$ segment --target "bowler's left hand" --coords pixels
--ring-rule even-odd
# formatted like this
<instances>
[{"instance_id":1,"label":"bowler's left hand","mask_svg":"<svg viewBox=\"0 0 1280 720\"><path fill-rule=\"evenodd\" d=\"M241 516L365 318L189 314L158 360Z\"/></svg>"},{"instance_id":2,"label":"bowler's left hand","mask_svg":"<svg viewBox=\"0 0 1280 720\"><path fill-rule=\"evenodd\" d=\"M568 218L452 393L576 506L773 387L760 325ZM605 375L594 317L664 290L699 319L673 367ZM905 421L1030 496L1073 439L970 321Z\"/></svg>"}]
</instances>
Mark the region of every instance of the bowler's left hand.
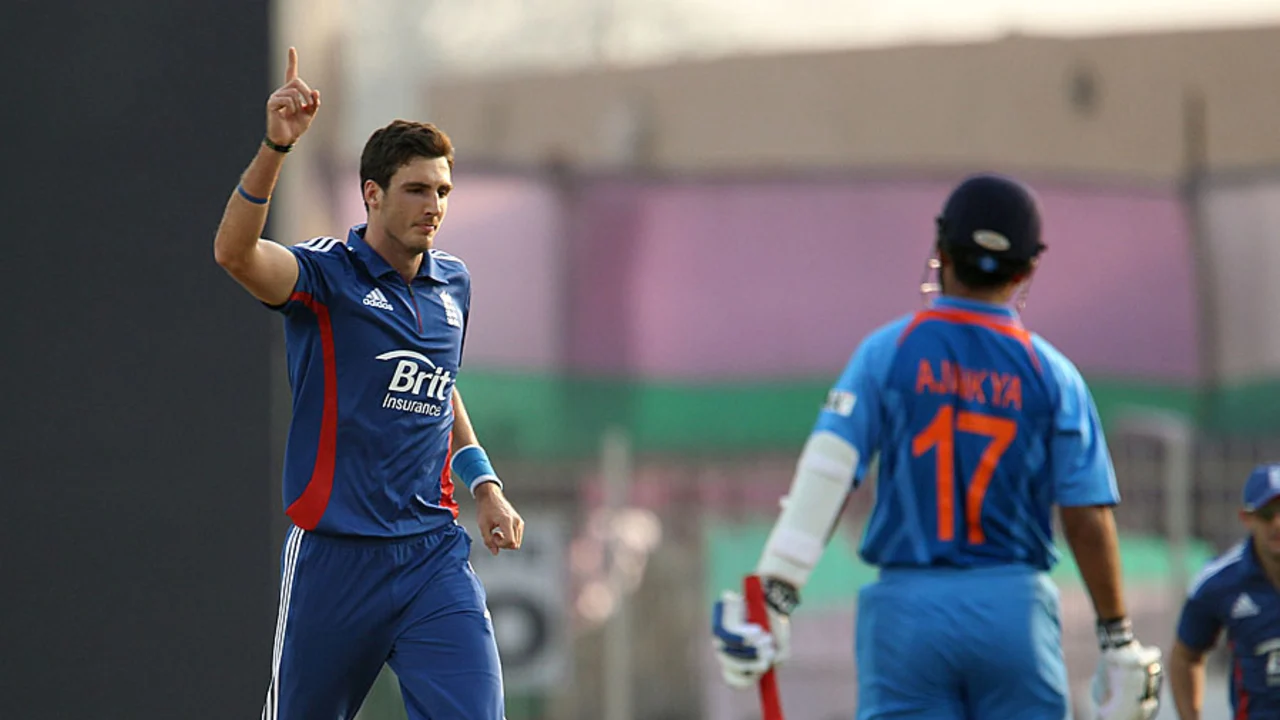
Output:
<instances>
[{"instance_id":1,"label":"bowler's left hand","mask_svg":"<svg viewBox=\"0 0 1280 720\"><path fill-rule=\"evenodd\" d=\"M500 550L514 550L520 548L523 536L524 521L505 496L502 490L496 483L486 482L476 488L475 495L478 507L477 516L478 527L484 544L494 556L498 555Z\"/></svg>"}]
</instances>

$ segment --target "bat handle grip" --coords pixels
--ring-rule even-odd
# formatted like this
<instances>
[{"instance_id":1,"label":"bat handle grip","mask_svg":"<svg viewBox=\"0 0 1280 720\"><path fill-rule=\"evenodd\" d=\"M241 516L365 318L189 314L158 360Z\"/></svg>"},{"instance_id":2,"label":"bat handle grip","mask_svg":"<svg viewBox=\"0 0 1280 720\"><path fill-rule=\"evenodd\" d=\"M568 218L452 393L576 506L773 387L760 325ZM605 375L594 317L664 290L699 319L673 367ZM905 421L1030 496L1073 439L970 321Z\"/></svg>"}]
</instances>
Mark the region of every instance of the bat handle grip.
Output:
<instances>
[{"instance_id":1,"label":"bat handle grip","mask_svg":"<svg viewBox=\"0 0 1280 720\"><path fill-rule=\"evenodd\" d=\"M758 624L767 630L771 629L761 578L756 575L749 575L744 580L744 597L748 621ZM763 720L785 720L781 707L780 697L775 670L771 667L759 680L759 691Z\"/></svg>"}]
</instances>

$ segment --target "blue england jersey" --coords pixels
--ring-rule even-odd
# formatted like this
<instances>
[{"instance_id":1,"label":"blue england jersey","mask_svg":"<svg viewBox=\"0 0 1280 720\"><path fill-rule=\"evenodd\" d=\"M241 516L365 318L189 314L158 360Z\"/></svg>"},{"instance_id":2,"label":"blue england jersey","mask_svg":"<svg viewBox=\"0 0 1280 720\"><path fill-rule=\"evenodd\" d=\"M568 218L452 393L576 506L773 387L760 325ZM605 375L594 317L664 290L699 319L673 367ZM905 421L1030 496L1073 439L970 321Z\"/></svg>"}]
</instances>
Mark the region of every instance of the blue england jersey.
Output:
<instances>
[{"instance_id":1,"label":"blue england jersey","mask_svg":"<svg viewBox=\"0 0 1280 720\"><path fill-rule=\"evenodd\" d=\"M1224 629L1231 655L1230 698L1234 718L1245 720L1280 717L1280 593L1267 577L1255 554L1253 542L1249 540L1237 545L1208 565L1194 583L1182 610L1177 630L1177 638L1192 651L1207 652L1216 644Z\"/></svg>"},{"instance_id":2,"label":"blue england jersey","mask_svg":"<svg viewBox=\"0 0 1280 720\"><path fill-rule=\"evenodd\" d=\"M424 256L418 275L409 284L365 242L363 224L351 229L346 242L333 238L318 238L289 248L298 261L299 275L292 297L278 309L283 313L293 410L284 466L283 493L288 515L299 528L330 534L393 537L422 533L452 523L457 513L449 467L453 421L452 392L461 361L470 303L470 277L462 261L436 249Z\"/></svg>"},{"instance_id":3,"label":"blue england jersey","mask_svg":"<svg viewBox=\"0 0 1280 720\"><path fill-rule=\"evenodd\" d=\"M830 394L814 430L834 432L852 444L860 455L854 483L862 482L874 457L879 457L875 501L860 551L865 562L882 567L967 567L1018 563L1046 571L1056 563L1051 514L1053 506L1115 505L1119 500L1115 476L1093 399L1076 367L1046 341L1024 329L1011 308L941 296L926 309L881 327L862 342Z\"/></svg>"}]
</instances>

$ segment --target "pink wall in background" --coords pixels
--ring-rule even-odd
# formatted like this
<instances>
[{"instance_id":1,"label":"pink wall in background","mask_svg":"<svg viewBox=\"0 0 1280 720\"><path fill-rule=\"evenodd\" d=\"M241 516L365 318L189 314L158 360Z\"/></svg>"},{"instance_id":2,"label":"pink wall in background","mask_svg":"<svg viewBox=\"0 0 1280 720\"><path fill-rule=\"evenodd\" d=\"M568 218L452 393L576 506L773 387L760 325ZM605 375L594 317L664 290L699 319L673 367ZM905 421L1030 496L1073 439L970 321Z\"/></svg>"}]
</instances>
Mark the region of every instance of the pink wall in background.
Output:
<instances>
[{"instance_id":1,"label":"pink wall in background","mask_svg":"<svg viewBox=\"0 0 1280 720\"><path fill-rule=\"evenodd\" d=\"M944 183L862 183L666 185L646 191L634 278L632 369L645 376L693 378L828 375L838 372L861 337L886 320L919 307L917 288L933 235L933 220L950 187ZM1188 379L1195 371L1192 277L1184 220L1173 196L1121 196L1113 191L1040 188L1049 251L1033 286L1025 321L1092 373Z\"/></svg>"},{"instance_id":2,"label":"pink wall in background","mask_svg":"<svg viewBox=\"0 0 1280 720\"><path fill-rule=\"evenodd\" d=\"M565 367L579 372L691 380L780 378L835 375L862 336L884 321L919 307L918 285L932 239L934 218L951 184L940 181L873 180L665 182L598 180L586 182L570 200L541 178L460 174L438 246L465 259L474 274L473 324L468 333L467 363L474 367L534 371ZM1049 251L1033 286L1025 321L1092 374L1186 380L1196 373L1194 290L1185 223L1174 193L1040 186ZM358 196L344 214L363 217Z\"/></svg>"},{"instance_id":3,"label":"pink wall in background","mask_svg":"<svg viewBox=\"0 0 1280 720\"><path fill-rule=\"evenodd\" d=\"M627 183L597 181L577 195L566 241L574 266L566 307L571 331L566 354L568 367L575 371L605 375L636 374L637 343L640 339L636 331L641 305L645 298L664 292L670 280L665 278L649 279L640 274L637 261L644 249L650 213L646 200L650 189Z\"/></svg>"},{"instance_id":4,"label":"pink wall in background","mask_svg":"<svg viewBox=\"0 0 1280 720\"><path fill-rule=\"evenodd\" d=\"M926 188L822 185L805 186L753 184L745 185L657 187L645 196L646 220L637 271L635 368L640 374L684 378L747 378L761 376L836 376L861 337L880 323L920 305L916 291L927 255L933 215L920 209L936 204Z\"/></svg>"},{"instance_id":5,"label":"pink wall in background","mask_svg":"<svg viewBox=\"0 0 1280 720\"><path fill-rule=\"evenodd\" d=\"M1215 310L1224 320L1216 327L1219 337L1218 368L1225 377L1236 382L1280 376L1280 281L1280 176L1260 173L1254 176L1224 182L1208 189L1203 198L1203 219L1214 248L1212 267L1217 303Z\"/></svg>"},{"instance_id":6,"label":"pink wall in background","mask_svg":"<svg viewBox=\"0 0 1280 720\"><path fill-rule=\"evenodd\" d=\"M1091 373L1191 380L1198 372L1196 319L1198 311L1196 285L1188 229L1180 200L1171 192L1162 197L1124 197L1122 193L1099 190L1062 190L1042 193L1048 245L1042 274L1038 271L1025 315L1027 324L1045 336Z\"/></svg>"}]
</instances>

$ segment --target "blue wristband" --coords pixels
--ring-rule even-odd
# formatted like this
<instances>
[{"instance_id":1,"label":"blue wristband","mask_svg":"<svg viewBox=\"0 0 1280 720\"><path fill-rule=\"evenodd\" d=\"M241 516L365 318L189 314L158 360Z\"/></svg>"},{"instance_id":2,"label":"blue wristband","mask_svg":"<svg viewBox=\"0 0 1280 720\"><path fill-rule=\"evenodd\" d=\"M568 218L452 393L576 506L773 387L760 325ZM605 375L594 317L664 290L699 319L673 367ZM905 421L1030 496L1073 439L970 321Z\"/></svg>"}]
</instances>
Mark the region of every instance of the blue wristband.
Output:
<instances>
[{"instance_id":1,"label":"blue wristband","mask_svg":"<svg viewBox=\"0 0 1280 720\"><path fill-rule=\"evenodd\" d=\"M491 482L497 484L499 488L503 486L482 446L472 444L464 447L454 453L451 462L451 471L465 483L473 496L477 487L482 483Z\"/></svg>"},{"instance_id":2,"label":"blue wristband","mask_svg":"<svg viewBox=\"0 0 1280 720\"><path fill-rule=\"evenodd\" d=\"M264 205L268 203L269 198L261 198L248 193L241 184L237 184L237 190L238 194L247 201L256 205Z\"/></svg>"}]
</instances>

